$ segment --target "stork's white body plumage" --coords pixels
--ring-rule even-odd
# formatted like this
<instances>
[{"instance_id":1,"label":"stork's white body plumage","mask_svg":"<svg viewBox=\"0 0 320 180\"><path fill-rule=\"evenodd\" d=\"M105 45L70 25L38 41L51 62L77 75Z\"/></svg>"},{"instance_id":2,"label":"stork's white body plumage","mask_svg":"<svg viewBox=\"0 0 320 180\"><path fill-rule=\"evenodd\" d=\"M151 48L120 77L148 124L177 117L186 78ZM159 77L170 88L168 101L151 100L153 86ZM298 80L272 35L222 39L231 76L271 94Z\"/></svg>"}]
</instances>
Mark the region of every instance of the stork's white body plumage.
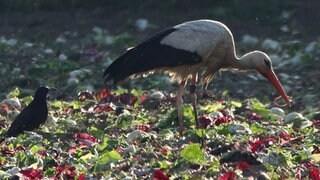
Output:
<instances>
[{"instance_id":1,"label":"stork's white body plumage","mask_svg":"<svg viewBox=\"0 0 320 180\"><path fill-rule=\"evenodd\" d=\"M211 80L214 73L221 69L221 65L228 63L222 61L229 59L227 57L232 57L230 59L234 59L235 55L234 50L234 42L232 34L228 27L221 23L217 21L209 20L197 20L188 22L174 26L177 30L173 32L161 40L160 44L168 45L174 48L196 53L201 56L202 60L202 64L187 65L183 68L179 67L175 68L167 68L166 71L173 72L174 79L179 81L188 77L193 74L198 72L202 73L210 71L212 73L206 73L204 78L207 82Z\"/></svg>"},{"instance_id":2,"label":"stork's white body plumage","mask_svg":"<svg viewBox=\"0 0 320 180\"><path fill-rule=\"evenodd\" d=\"M161 40L160 44L165 44L178 49L181 49L192 52L196 52L204 59L208 59L212 54L215 50L221 49L222 54L226 53L225 49L232 47L233 40L232 35L229 29L223 24L216 21L206 20L200 20L196 21L192 21L177 25L173 27L179 30L173 32ZM216 55L221 53L215 53Z\"/></svg>"},{"instance_id":3,"label":"stork's white body plumage","mask_svg":"<svg viewBox=\"0 0 320 180\"><path fill-rule=\"evenodd\" d=\"M290 101L273 70L271 61L266 53L259 51L253 51L246 54L239 58L236 56L234 39L232 34L228 27L221 22L210 20L197 20L183 23L164 30L156 34L137 46L129 50L117 59L105 70L104 75L106 81L112 80L116 83L130 77L148 72L167 71L173 74L173 78L181 83L177 95L177 104L180 133L182 135L183 126L181 105L184 92L184 87L190 77L191 79L191 86L190 91L193 103L197 125L199 127L197 120L196 104L195 85L197 81L199 73L201 76L201 81L208 84L212 79L215 73L222 69L229 69L231 68L243 70L255 70L270 80L281 96L284 98L288 105L290 105Z\"/></svg>"}]
</instances>

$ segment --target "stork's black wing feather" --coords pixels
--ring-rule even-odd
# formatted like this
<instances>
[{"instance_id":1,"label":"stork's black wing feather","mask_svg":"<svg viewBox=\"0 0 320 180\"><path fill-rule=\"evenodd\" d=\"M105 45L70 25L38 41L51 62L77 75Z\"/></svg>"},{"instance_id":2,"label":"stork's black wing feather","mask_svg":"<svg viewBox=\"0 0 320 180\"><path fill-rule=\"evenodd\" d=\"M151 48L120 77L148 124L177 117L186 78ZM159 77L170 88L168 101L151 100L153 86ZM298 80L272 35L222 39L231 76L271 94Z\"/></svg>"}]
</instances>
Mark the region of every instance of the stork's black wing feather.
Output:
<instances>
[{"instance_id":1,"label":"stork's black wing feather","mask_svg":"<svg viewBox=\"0 0 320 180\"><path fill-rule=\"evenodd\" d=\"M117 59L106 69L104 73L105 81L113 80L114 84L136 73L144 72L158 68L167 67L175 67L183 65L189 65L196 64L201 62L201 56L197 54L198 53L175 48L169 45L161 44L161 40L171 33L178 29L172 28L168 28L158 33L145 41L139 45L129 50Z\"/></svg>"}]
</instances>

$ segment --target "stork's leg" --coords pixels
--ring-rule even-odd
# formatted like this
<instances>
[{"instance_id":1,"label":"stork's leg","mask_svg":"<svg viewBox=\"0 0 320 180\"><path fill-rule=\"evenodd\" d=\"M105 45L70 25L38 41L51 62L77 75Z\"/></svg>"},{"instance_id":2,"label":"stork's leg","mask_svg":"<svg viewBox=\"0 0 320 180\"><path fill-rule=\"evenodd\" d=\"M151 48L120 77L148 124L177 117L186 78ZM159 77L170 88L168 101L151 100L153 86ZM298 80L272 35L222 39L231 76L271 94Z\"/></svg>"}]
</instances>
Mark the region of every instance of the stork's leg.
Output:
<instances>
[{"instance_id":1,"label":"stork's leg","mask_svg":"<svg viewBox=\"0 0 320 180\"><path fill-rule=\"evenodd\" d=\"M194 112L194 115L196 123L196 128L199 129L200 129L200 124L198 120L197 113L197 108L196 104L197 102L196 87L196 83L198 78L198 74L197 73L192 75L192 79L190 87L190 91L192 103L193 108ZM205 138L204 134L202 134L201 138L200 139L201 144L202 148L205 148ZM208 83L206 83L205 90L207 87ZM203 130L202 132L203 133Z\"/></svg>"},{"instance_id":2,"label":"stork's leg","mask_svg":"<svg viewBox=\"0 0 320 180\"><path fill-rule=\"evenodd\" d=\"M181 106L183 101L182 97L184 93L184 91L186 80L182 80L179 87L176 97L177 111L178 117L179 129L179 133L182 138L183 134L183 128L184 130L183 125L183 115L182 106Z\"/></svg>"},{"instance_id":3,"label":"stork's leg","mask_svg":"<svg viewBox=\"0 0 320 180\"><path fill-rule=\"evenodd\" d=\"M199 129L200 127L198 120L197 113L197 108L196 103L197 99L196 90L196 83L198 78L198 74L196 73L192 75L192 78L190 87L189 92L190 90L192 104L194 112L194 115L196 123L196 128Z\"/></svg>"},{"instance_id":4,"label":"stork's leg","mask_svg":"<svg viewBox=\"0 0 320 180\"><path fill-rule=\"evenodd\" d=\"M201 98L210 98L210 96L207 89L208 89L209 82L205 82L202 86L201 94Z\"/></svg>"}]
</instances>

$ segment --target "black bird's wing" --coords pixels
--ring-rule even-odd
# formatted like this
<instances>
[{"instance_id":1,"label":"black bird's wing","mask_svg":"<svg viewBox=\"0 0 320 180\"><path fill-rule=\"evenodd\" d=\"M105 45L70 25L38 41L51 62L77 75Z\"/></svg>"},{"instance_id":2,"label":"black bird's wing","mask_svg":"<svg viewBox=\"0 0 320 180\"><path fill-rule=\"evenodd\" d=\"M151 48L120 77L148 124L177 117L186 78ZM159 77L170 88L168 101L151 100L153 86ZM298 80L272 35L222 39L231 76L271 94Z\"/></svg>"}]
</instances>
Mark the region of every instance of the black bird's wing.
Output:
<instances>
[{"instance_id":1,"label":"black bird's wing","mask_svg":"<svg viewBox=\"0 0 320 180\"><path fill-rule=\"evenodd\" d=\"M43 123L44 123L47 118L47 113L48 113L47 109L47 105L40 102L34 101L33 101L24 109L21 112L13 122L5 135L7 137L17 136L25 131L31 131L38 128Z\"/></svg>"},{"instance_id":2,"label":"black bird's wing","mask_svg":"<svg viewBox=\"0 0 320 180\"><path fill-rule=\"evenodd\" d=\"M46 99L47 93L48 93L50 89L46 87L42 87L38 88L34 96L33 100L27 107L23 109L10 126L8 130L0 141L1 144L5 139L7 137L17 136L25 131L31 131L35 129L39 128L40 125L46 121L48 114L47 104Z\"/></svg>"},{"instance_id":3,"label":"black bird's wing","mask_svg":"<svg viewBox=\"0 0 320 180\"><path fill-rule=\"evenodd\" d=\"M139 45L129 50L117 59L105 70L104 75L106 82L113 79L113 82L116 83L136 73L140 73L159 68L171 67L175 67L183 65L191 65L195 64L200 63L202 59L200 55L195 52L191 52L186 50L175 48L169 45L161 44L161 40L171 33L179 29L172 28L168 28L158 33L145 41Z\"/></svg>"}]
</instances>

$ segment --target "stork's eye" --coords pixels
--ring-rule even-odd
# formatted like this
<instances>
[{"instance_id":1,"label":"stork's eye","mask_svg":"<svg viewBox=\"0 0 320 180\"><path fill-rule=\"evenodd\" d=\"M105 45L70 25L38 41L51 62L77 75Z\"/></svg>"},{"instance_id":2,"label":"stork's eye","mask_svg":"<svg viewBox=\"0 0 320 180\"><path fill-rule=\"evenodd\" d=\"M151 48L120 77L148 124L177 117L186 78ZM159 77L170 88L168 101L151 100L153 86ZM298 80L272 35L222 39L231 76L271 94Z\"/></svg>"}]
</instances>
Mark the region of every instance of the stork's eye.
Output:
<instances>
[{"instance_id":1,"label":"stork's eye","mask_svg":"<svg viewBox=\"0 0 320 180\"><path fill-rule=\"evenodd\" d=\"M271 68L271 62L268 60L264 59L264 61L267 67Z\"/></svg>"}]
</instances>

